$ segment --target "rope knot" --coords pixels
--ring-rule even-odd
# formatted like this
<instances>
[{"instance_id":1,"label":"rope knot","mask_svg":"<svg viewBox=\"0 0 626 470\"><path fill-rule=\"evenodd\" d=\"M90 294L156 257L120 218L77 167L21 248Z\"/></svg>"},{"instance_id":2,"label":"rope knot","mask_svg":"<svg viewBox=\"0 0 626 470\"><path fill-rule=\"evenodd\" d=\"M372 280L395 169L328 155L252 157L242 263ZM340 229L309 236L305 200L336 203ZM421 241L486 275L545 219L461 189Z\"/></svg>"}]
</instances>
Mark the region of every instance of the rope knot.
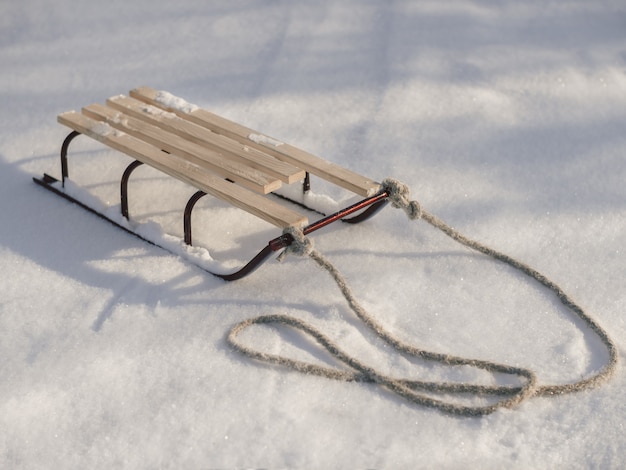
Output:
<instances>
[{"instance_id":1,"label":"rope knot","mask_svg":"<svg viewBox=\"0 0 626 470\"><path fill-rule=\"evenodd\" d=\"M382 183L383 188L388 192L390 201L393 207L403 209L409 218L412 220L421 218L422 214L422 210L420 204L416 201L410 199L410 189L407 185L397 180L390 178L386 178Z\"/></svg>"},{"instance_id":2,"label":"rope knot","mask_svg":"<svg viewBox=\"0 0 626 470\"><path fill-rule=\"evenodd\" d=\"M290 254L302 257L305 257L310 255L314 248L313 242L305 236L301 228L290 226L284 229L283 234L291 236L293 240L277 258L280 262L284 261L285 257Z\"/></svg>"}]
</instances>

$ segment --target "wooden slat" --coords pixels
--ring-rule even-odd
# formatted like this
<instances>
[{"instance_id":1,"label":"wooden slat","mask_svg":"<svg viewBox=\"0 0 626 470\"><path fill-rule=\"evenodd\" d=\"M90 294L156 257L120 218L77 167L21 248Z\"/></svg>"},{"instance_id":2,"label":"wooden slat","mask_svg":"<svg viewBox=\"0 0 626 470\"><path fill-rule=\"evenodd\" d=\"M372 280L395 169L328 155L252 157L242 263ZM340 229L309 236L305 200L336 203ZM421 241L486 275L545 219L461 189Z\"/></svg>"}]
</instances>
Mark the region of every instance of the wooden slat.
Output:
<instances>
[{"instance_id":1,"label":"wooden slat","mask_svg":"<svg viewBox=\"0 0 626 470\"><path fill-rule=\"evenodd\" d=\"M58 122L70 128L97 140L110 147L126 154L165 173L189 184L200 190L224 200L278 227L283 228L290 226L305 226L308 222L307 218L300 214L272 201L266 197L252 192L238 185L227 181L184 158L164 153L160 149L116 129L104 122L98 121L76 112L68 112L58 116Z\"/></svg>"},{"instance_id":2,"label":"wooden slat","mask_svg":"<svg viewBox=\"0 0 626 470\"><path fill-rule=\"evenodd\" d=\"M149 87L140 87L129 92L132 97L170 112L173 112L182 118L211 130L250 147L257 149L298 167L362 196L371 196L380 190L380 185L374 181L333 163L285 143L264 135L244 126L194 106L181 106L182 100L176 101L163 99L163 93ZM260 136L254 142L249 136Z\"/></svg>"},{"instance_id":3,"label":"wooden slat","mask_svg":"<svg viewBox=\"0 0 626 470\"><path fill-rule=\"evenodd\" d=\"M107 105L117 110L182 137L187 140L201 145L218 152L243 164L259 170L289 184L305 179L305 171L258 150L213 132L206 128L193 123L179 117L175 114L161 109L130 97L120 95L107 99Z\"/></svg>"},{"instance_id":4,"label":"wooden slat","mask_svg":"<svg viewBox=\"0 0 626 470\"><path fill-rule=\"evenodd\" d=\"M175 134L163 130L133 117L99 104L94 104L83 108L82 113L93 119L103 121L115 128L160 148L170 153L185 157L191 161L239 184L262 194L266 194L277 189L281 186L281 182L277 179L250 167L225 158L221 154L189 141Z\"/></svg>"}]
</instances>

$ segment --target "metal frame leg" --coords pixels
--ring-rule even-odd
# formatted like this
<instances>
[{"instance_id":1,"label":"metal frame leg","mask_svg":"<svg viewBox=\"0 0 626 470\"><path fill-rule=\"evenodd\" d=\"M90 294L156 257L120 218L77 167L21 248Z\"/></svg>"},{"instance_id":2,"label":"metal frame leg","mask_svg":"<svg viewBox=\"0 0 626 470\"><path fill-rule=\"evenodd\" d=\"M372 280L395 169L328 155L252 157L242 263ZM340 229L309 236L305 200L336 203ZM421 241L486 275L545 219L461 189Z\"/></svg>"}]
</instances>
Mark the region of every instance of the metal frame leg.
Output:
<instances>
[{"instance_id":1,"label":"metal frame leg","mask_svg":"<svg viewBox=\"0 0 626 470\"><path fill-rule=\"evenodd\" d=\"M64 140L61 147L60 156L61 161L62 187L64 186L65 179L69 177L68 169L67 154L70 142L76 137L82 133L77 131L73 131L67 135L67 136Z\"/></svg>"},{"instance_id":2,"label":"metal frame leg","mask_svg":"<svg viewBox=\"0 0 626 470\"><path fill-rule=\"evenodd\" d=\"M188 245L192 245L192 238L191 217L191 213L196 203L200 199L207 194L203 191L197 191L189 200L185 207L183 219L184 231L184 242Z\"/></svg>"},{"instance_id":3,"label":"metal frame leg","mask_svg":"<svg viewBox=\"0 0 626 470\"><path fill-rule=\"evenodd\" d=\"M143 164L142 162L136 160L128 165L123 174L120 183L120 190L121 210L122 216L129 220L128 199L128 181L132 173L135 169Z\"/></svg>"},{"instance_id":4,"label":"metal frame leg","mask_svg":"<svg viewBox=\"0 0 626 470\"><path fill-rule=\"evenodd\" d=\"M311 188L310 181L310 175L308 171L305 173L305 177L303 181L303 193L305 194L309 192Z\"/></svg>"}]
</instances>

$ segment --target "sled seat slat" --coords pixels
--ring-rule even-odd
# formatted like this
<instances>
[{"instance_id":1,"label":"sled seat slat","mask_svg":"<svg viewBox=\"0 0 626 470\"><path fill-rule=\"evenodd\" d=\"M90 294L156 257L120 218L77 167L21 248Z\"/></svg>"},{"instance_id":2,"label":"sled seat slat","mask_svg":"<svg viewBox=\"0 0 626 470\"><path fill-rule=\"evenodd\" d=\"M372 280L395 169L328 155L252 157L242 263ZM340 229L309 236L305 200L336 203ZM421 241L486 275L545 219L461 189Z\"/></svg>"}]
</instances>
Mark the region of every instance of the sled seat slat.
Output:
<instances>
[{"instance_id":1,"label":"sled seat slat","mask_svg":"<svg viewBox=\"0 0 626 470\"><path fill-rule=\"evenodd\" d=\"M295 147L277 140L191 104L170 94L147 87L139 87L130 92L131 97L157 107L165 111L171 112L182 118L242 144L268 154L357 194L366 197L372 196L380 190L380 184L368 178Z\"/></svg>"},{"instance_id":2,"label":"sled seat slat","mask_svg":"<svg viewBox=\"0 0 626 470\"><path fill-rule=\"evenodd\" d=\"M110 107L166 131L177 135L189 141L220 153L230 160L241 163L255 169L263 172L288 184L303 180L305 176L305 171L270 155L226 137L215 133L206 128L181 118L175 114L154 106L127 96L120 95L109 99L105 103Z\"/></svg>"},{"instance_id":3,"label":"sled seat slat","mask_svg":"<svg viewBox=\"0 0 626 470\"><path fill-rule=\"evenodd\" d=\"M163 151L160 147L139 139L103 120L96 120L86 115L72 111L58 116L59 123L88 136L114 149L124 153L169 175L193 186L207 193L224 200L239 208L243 209L280 228L305 225L309 222L306 217L242 186L228 181L209 170L202 164L174 153L170 154ZM90 113L103 110L97 107L88 107ZM129 130L134 126L129 124Z\"/></svg>"},{"instance_id":4,"label":"sled seat slat","mask_svg":"<svg viewBox=\"0 0 626 470\"><path fill-rule=\"evenodd\" d=\"M171 154L183 157L195 164L205 168L219 175L247 188L265 195L279 188L282 183L277 179L258 170L227 158L213 150L209 149L164 130L128 115L122 114L114 109L100 104L92 104L82 109L83 114L93 119L105 122L112 127L155 146Z\"/></svg>"}]
</instances>

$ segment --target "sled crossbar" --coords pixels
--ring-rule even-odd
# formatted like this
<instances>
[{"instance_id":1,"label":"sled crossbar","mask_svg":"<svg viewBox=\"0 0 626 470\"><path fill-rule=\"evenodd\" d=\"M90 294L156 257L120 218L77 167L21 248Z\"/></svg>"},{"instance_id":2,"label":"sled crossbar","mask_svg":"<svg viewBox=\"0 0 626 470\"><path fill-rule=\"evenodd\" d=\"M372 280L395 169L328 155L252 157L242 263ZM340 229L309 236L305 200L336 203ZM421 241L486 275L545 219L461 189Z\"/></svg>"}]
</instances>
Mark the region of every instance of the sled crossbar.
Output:
<instances>
[{"instance_id":1,"label":"sled crossbar","mask_svg":"<svg viewBox=\"0 0 626 470\"><path fill-rule=\"evenodd\" d=\"M282 229L293 226L302 228L308 233L337 220L360 222L376 212L386 197L379 183L290 145L200 108L168 93L147 87L141 87L130 91L129 96L121 95L111 97L103 104L92 104L82 108L81 112L71 111L58 115L58 121L72 130L61 146L61 188L69 174L67 156L69 144L78 135L86 135L134 159L121 177L121 211L128 218L128 182L132 172L140 165L145 164L194 187L197 191L190 199L184 213L185 242L191 245L191 212L196 202L206 194L219 198ZM365 198L352 206L310 224L307 216L270 198L270 194L283 186L301 182L305 191L309 188L309 173ZM289 237L282 236L270 242L264 251L275 251L290 244ZM45 174L43 179L34 180L63 196L63 190L53 186L58 180ZM363 209L363 213L348 220L343 218Z\"/></svg>"}]
</instances>

